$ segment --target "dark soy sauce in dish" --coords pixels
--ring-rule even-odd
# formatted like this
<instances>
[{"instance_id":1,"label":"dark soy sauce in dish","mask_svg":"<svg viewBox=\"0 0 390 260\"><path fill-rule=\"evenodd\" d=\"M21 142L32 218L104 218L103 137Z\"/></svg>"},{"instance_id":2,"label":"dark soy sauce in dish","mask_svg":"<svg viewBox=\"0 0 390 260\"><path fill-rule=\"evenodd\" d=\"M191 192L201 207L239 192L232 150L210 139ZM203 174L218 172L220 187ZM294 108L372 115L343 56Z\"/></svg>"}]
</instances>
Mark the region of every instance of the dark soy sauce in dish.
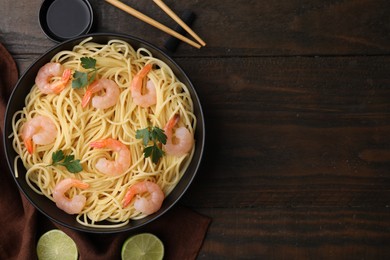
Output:
<instances>
[{"instance_id":1,"label":"dark soy sauce in dish","mask_svg":"<svg viewBox=\"0 0 390 260\"><path fill-rule=\"evenodd\" d=\"M48 7L46 17L48 27L51 32L58 37L65 39L74 37L79 35L86 31L90 25L91 21L91 14L90 10L85 2L81 0L56 0Z\"/></svg>"}]
</instances>

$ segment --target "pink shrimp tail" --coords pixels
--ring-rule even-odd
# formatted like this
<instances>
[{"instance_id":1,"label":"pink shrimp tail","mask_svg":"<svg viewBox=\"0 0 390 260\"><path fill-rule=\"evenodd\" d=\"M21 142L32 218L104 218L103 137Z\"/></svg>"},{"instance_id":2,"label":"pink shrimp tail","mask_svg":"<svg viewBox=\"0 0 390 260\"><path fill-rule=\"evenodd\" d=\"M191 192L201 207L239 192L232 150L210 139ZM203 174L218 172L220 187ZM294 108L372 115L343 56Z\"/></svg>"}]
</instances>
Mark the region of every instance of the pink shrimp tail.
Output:
<instances>
[{"instance_id":1,"label":"pink shrimp tail","mask_svg":"<svg viewBox=\"0 0 390 260\"><path fill-rule=\"evenodd\" d=\"M106 140L100 140L91 142L90 145L91 147L96 148L102 148L106 147L108 143L108 139L104 139Z\"/></svg>"},{"instance_id":2,"label":"pink shrimp tail","mask_svg":"<svg viewBox=\"0 0 390 260\"><path fill-rule=\"evenodd\" d=\"M138 75L142 78L144 78L149 72L152 68L152 64L148 63L150 64L145 65L138 73Z\"/></svg>"},{"instance_id":3,"label":"pink shrimp tail","mask_svg":"<svg viewBox=\"0 0 390 260\"><path fill-rule=\"evenodd\" d=\"M29 139L24 140L24 143L29 154L32 154L34 149L32 148L34 148L33 143L31 138L27 138Z\"/></svg>"},{"instance_id":4,"label":"pink shrimp tail","mask_svg":"<svg viewBox=\"0 0 390 260\"><path fill-rule=\"evenodd\" d=\"M84 95L81 103L83 108L87 106L91 99L93 94L100 90L101 89L101 85L99 84L99 80L96 80L90 84L87 89L85 94Z\"/></svg>"},{"instance_id":5,"label":"pink shrimp tail","mask_svg":"<svg viewBox=\"0 0 390 260\"><path fill-rule=\"evenodd\" d=\"M117 147L120 147L124 145L119 141L111 138L106 138L108 139L105 139L94 141L90 143L90 146L94 148L104 148L108 147L114 149Z\"/></svg>"},{"instance_id":6,"label":"pink shrimp tail","mask_svg":"<svg viewBox=\"0 0 390 260\"><path fill-rule=\"evenodd\" d=\"M64 179L62 182L62 184L73 186L81 189L85 189L89 188L90 185L87 183L83 182L80 180L72 178L67 178L69 179Z\"/></svg>"},{"instance_id":7,"label":"pink shrimp tail","mask_svg":"<svg viewBox=\"0 0 390 260\"><path fill-rule=\"evenodd\" d=\"M92 97L92 95L95 91L96 85L97 87L98 81L96 80L91 84L89 85L87 89L85 94L84 95L81 103L83 108L85 108L88 104Z\"/></svg>"},{"instance_id":8,"label":"pink shrimp tail","mask_svg":"<svg viewBox=\"0 0 390 260\"><path fill-rule=\"evenodd\" d=\"M145 184L147 182L140 182L131 186L128 190L124 197L123 202L123 208L124 208L129 205L129 204L136 194L144 192L148 189L147 188Z\"/></svg>"},{"instance_id":9,"label":"pink shrimp tail","mask_svg":"<svg viewBox=\"0 0 390 260\"><path fill-rule=\"evenodd\" d=\"M141 89L142 85L141 83L143 78L147 75L152 68L152 64L147 64L136 74L132 82L131 87L130 87L132 91L136 89Z\"/></svg>"},{"instance_id":10,"label":"pink shrimp tail","mask_svg":"<svg viewBox=\"0 0 390 260\"><path fill-rule=\"evenodd\" d=\"M77 180L77 182L75 182L75 187L77 187L81 189L85 189L89 188L90 185L87 183L85 183L81 181Z\"/></svg>"},{"instance_id":11,"label":"pink shrimp tail","mask_svg":"<svg viewBox=\"0 0 390 260\"><path fill-rule=\"evenodd\" d=\"M122 203L122 207L124 208L128 206L133 198L137 193L134 189L130 188L125 195L125 196Z\"/></svg>"},{"instance_id":12,"label":"pink shrimp tail","mask_svg":"<svg viewBox=\"0 0 390 260\"><path fill-rule=\"evenodd\" d=\"M53 84L53 92L56 94L60 93L66 86L69 80L70 80L71 74L72 71L69 69L65 69L62 75L61 81L58 82Z\"/></svg>"},{"instance_id":13,"label":"pink shrimp tail","mask_svg":"<svg viewBox=\"0 0 390 260\"><path fill-rule=\"evenodd\" d=\"M71 76L71 71L72 73L71 69L65 69L63 73L62 78L61 80L65 83L67 83L69 80Z\"/></svg>"},{"instance_id":14,"label":"pink shrimp tail","mask_svg":"<svg viewBox=\"0 0 390 260\"><path fill-rule=\"evenodd\" d=\"M84 109L88 104L91 99L92 95L92 92L87 90L82 99L82 100L81 104Z\"/></svg>"},{"instance_id":15,"label":"pink shrimp tail","mask_svg":"<svg viewBox=\"0 0 390 260\"><path fill-rule=\"evenodd\" d=\"M168 122L165 127L164 130L165 132L169 131L178 123L180 119L180 115L179 114L175 114Z\"/></svg>"}]
</instances>

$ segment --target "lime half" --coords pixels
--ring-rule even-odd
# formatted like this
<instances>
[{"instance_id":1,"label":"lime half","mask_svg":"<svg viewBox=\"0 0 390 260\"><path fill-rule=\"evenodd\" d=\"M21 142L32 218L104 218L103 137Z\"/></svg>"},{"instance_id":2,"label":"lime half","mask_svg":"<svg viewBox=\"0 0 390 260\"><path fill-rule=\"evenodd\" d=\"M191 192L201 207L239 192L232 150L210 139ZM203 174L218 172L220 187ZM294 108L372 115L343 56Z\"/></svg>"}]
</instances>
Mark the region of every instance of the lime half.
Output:
<instances>
[{"instance_id":1,"label":"lime half","mask_svg":"<svg viewBox=\"0 0 390 260\"><path fill-rule=\"evenodd\" d=\"M159 260L163 259L164 253L164 246L160 239L154 235L149 233L144 233L135 235L127 239L123 244L121 254L122 260L127 260L131 259L140 260Z\"/></svg>"},{"instance_id":2,"label":"lime half","mask_svg":"<svg viewBox=\"0 0 390 260\"><path fill-rule=\"evenodd\" d=\"M53 229L43 234L39 239L37 245L37 255L39 260L49 260L53 259L58 260L58 259L65 260L77 260L78 256L78 252L77 247L74 241L66 234L62 231L57 229Z\"/></svg>"}]
</instances>

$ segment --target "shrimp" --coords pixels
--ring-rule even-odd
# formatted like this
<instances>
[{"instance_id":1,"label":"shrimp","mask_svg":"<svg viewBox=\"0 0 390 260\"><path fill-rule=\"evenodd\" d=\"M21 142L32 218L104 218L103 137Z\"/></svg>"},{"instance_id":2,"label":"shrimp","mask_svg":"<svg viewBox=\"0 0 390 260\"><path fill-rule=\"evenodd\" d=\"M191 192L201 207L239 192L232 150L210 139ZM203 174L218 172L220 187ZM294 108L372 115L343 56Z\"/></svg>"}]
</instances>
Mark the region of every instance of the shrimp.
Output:
<instances>
[{"instance_id":1,"label":"shrimp","mask_svg":"<svg viewBox=\"0 0 390 260\"><path fill-rule=\"evenodd\" d=\"M91 84L90 84L86 91L85 95L83 96L82 103L82 107L86 107L90 100L92 99L92 106L96 108L105 109L115 105L119 98L120 92L119 87L114 80L107 79L100 79L95 81ZM100 96L91 97L95 93L104 90L106 92Z\"/></svg>"},{"instance_id":2,"label":"shrimp","mask_svg":"<svg viewBox=\"0 0 390 260\"><path fill-rule=\"evenodd\" d=\"M76 187L82 189L87 189L90 185L79 180L71 178L68 178L58 182L53 191L53 198L58 208L59 208L69 214L76 214L80 213L84 206L86 202L86 197L83 195L74 195L73 198L69 198L64 194L72 187Z\"/></svg>"},{"instance_id":3,"label":"shrimp","mask_svg":"<svg viewBox=\"0 0 390 260\"><path fill-rule=\"evenodd\" d=\"M130 87L133 100L135 104L140 106L146 108L153 105L157 103L156 91L155 87L152 81L150 80L149 79L146 85L147 92L143 94L141 93L142 91L143 80L147 75L152 68L152 64L147 64L135 75L133 79Z\"/></svg>"},{"instance_id":4,"label":"shrimp","mask_svg":"<svg viewBox=\"0 0 390 260\"><path fill-rule=\"evenodd\" d=\"M154 213L160 209L163 201L165 197L164 193L161 189L160 186L153 182L147 181L142 181L131 186L126 193L123 200L123 208L129 205L129 204L135 195L147 192L152 196L148 199L144 197L137 197L134 203L134 207L136 210L148 215Z\"/></svg>"},{"instance_id":5,"label":"shrimp","mask_svg":"<svg viewBox=\"0 0 390 260\"><path fill-rule=\"evenodd\" d=\"M43 94L50 94L52 93L57 94L61 92L66 86L71 76L71 69L66 69L59 63L51 62L46 64L40 68L36 77L34 81ZM52 78L54 77L58 77L61 76L60 80L53 81Z\"/></svg>"},{"instance_id":6,"label":"shrimp","mask_svg":"<svg viewBox=\"0 0 390 260\"><path fill-rule=\"evenodd\" d=\"M103 173L111 176L115 176L123 173L130 167L131 161L130 151L124 144L117 140L110 138L107 139L91 142L90 146L94 148L108 148L118 153L116 160L112 161L105 158L100 158L97 162L95 166L99 171Z\"/></svg>"},{"instance_id":7,"label":"shrimp","mask_svg":"<svg viewBox=\"0 0 390 260\"><path fill-rule=\"evenodd\" d=\"M166 145L165 143L164 147L167 154L172 155L179 157L189 152L193 146L194 140L192 135L187 128L183 127L177 128L175 132L175 138L173 135L173 130L172 132L173 127L177 124L180 118L180 114L175 114L168 122L165 127L164 131L167 137Z\"/></svg>"},{"instance_id":8,"label":"shrimp","mask_svg":"<svg viewBox=\"0 0 390 260\"><path fill-rule=\"evenodd\" d=\"M56 139L57 135L57 130L56 126L50 118L43 116L37 116L27 121L22 127L21 132L22 139L27 149L28 153L32 154L34 149L34 144L44 145L52 143Z\"/></svg>"}]
</instances>

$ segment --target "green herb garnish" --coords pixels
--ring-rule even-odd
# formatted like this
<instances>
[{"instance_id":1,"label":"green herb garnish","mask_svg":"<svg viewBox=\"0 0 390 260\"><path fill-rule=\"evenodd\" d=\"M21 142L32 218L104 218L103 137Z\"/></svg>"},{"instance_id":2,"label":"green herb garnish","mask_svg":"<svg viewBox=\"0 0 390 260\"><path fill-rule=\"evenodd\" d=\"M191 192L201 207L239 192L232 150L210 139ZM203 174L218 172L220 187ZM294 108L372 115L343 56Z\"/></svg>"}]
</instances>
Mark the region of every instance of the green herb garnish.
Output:
<instances>
[{"instance_id":1,"label":"green herb garnish","mask_svg":"<svg viewBox=\"0 0 390 260\"><path fill-rule=\"evenodd\" d=\"M63 151L62 150L58 150L52 154L52 157L53 163L49 165L54 166L60 165L66 167L67 170L72 173L77 173L81 171L82 171L82 167L80 163L80 160L76 160L74 159L74 155L64 155Z\"/></svg>"},{"instance_id":2,"label":"green herb garnish","mask_svg":"<svg viewBox=\"0 0 390 260\"><path fill-rule=\"evenodd\" d=\"M148 128L141 129L136 131L136 138L138 139L142 139L143 141L143 145L145 146L144 150L144 154L145 158L151 157L153 163L157 164L160 158L165 154L160 147L159 143L166 144L167 137L164 132L165 131L157 127L146 127ZM149 145L151 141L154 144L147 146Z\"/></svg>"},{"instance_id":3,"label":"green herb garnish","mask_svg":"<svg viewBox=\"0 0 390 260\"><path fill-rule=\"evenodd\" d=\"M96 59L89 57L82 57L81 59L80 57L81 65L84 69L91 70L87 72L74 71L76 72L73 75L72 88L78 89L86 86L93 82L95 79L97 71L96 64ZM88 74L91 74L90 78L88 79Z\"/></svg>"}]
</instances>

